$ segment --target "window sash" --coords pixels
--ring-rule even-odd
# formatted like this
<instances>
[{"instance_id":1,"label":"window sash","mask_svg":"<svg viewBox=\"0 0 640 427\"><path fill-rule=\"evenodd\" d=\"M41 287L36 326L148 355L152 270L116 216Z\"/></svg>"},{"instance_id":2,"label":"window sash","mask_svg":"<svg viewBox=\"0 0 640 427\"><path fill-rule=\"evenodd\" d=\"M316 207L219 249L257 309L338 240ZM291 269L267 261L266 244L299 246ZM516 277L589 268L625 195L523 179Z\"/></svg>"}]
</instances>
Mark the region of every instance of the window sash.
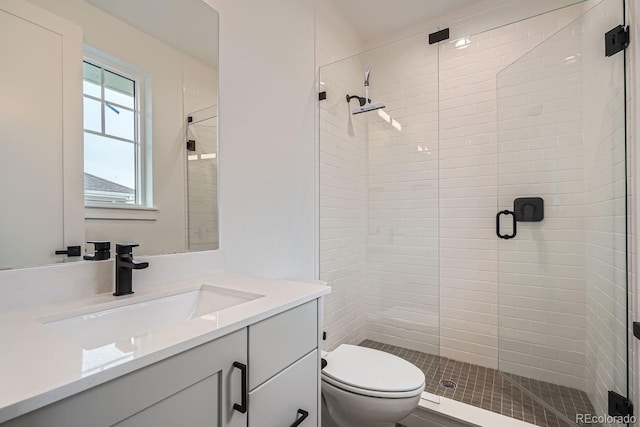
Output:
<instances>
[{"instance_id":1,"label":"window sash","mask_svg":"<svg viewBox=\"0 0 640 427\"><path fill-rule=\"evenodd\" d=\"M100 60L89 59L85 58L83 62L100 69L100 97L95 96L83 93L83 98L94 100L100 103L101 123L101 133L87 128L83 132L122 142L134 144L134 169L135 183L134 187L135 195L134 205L141 205L145 203L146 193L144 186L145 179L144 174L144 166L143 162L144 150L142 146L142 136L143 130L140 124L142 115L142 103L141 78L128 75L120 71L114 71L118 68L107 65L103 65ZM133 102L134 108L110 101L106 101L106 94L105 71L131 81L133 84ZM117 108L123 110L133 113L133 140L106 133L106 112L107 104ZM119 201L115 199L106 201L109 204L120 204L124 206L130 206L133 204L127 202ZM93 203L97 201L94 197L87 198L87 193L85 193L85 203Z\"/></svg>"}]
</instances>

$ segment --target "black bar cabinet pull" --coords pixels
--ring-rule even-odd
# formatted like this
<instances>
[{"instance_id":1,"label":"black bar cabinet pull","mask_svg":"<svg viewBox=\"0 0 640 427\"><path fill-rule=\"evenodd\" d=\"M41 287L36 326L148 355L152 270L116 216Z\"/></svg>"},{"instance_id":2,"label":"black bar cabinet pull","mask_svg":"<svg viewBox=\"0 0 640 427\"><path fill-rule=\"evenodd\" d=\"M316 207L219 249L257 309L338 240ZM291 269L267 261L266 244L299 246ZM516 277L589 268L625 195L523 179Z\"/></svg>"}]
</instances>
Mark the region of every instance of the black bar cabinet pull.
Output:
<instances>
[{"instance_id":1,"label":"black bar cabinet pull","mask_svg":"<svg viewBox=\"0 0 640 427\"><path fill-rule=\"evenodd\" d=\"M241 389L242 397L241 404L234 403L233 409L243 414L247 412L247 399L248 395L247 390L247 365L243 364L239 362L234 362L232 367L239 369L241 372Z\"/></svg>"},{"instance_id":2,"label":"black bar cabinet pull","mask_svg":"<svg viewBox=\"0 0 640 427\"><path fill-rule=\"evenodd\" d=\"M299 416L301 416L290 426L293 427L298 427L309 415L310 414L306 411L302 409L298 409L297 414Z\"/></svg>"},{"instance_id":3,"label":"black bar cabinet pull","mask_svg":"<svg viewBox=\"0 0 640 427\"><path fill-rule=\"evenodd\" d=\"M499 212L496 216L496 233L499 238L504 239L511 239L516 237L517 231L517 222L516 217L513 211L504 210ZM500 225L500 217L503 215L511 215L513 219L513 230L511 235L505 235L501 234Z\"/></svg>"}]
</instances>

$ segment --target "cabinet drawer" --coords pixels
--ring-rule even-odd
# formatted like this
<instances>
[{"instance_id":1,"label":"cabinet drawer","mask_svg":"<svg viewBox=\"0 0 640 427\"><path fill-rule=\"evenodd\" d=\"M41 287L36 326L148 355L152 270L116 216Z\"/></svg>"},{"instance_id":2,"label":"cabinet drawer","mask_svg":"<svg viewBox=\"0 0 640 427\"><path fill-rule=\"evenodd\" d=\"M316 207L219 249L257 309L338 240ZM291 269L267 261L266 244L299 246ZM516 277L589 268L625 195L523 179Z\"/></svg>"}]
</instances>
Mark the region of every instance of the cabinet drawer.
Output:
<instances>
[{"instance_id":1,"label":"cabinet drawer","mask_svg":"<svg viewBox=\"0 0 640 427\"><path fill-rule=\"evenodd\" d=\"M304 416L299 410L307 412L306 418L298 425L302 427L318 427L318 393L319 387L318 383L319 373L318 351L316 350L262 385L249 394L249 427L288 427L295 423L298 419Z\"/></svg>"},{"instance_id":2,"label":"cabinet drawer","mask_svg":"<svg viewBox=\"0 0 640 427\"><path fill-rule=\"evenodd\" d=\"M318 346L317 300L315 300L265 320L249 327L249 385L251 390L258 386L302 357Z\"/></svg>"}]
</instances>

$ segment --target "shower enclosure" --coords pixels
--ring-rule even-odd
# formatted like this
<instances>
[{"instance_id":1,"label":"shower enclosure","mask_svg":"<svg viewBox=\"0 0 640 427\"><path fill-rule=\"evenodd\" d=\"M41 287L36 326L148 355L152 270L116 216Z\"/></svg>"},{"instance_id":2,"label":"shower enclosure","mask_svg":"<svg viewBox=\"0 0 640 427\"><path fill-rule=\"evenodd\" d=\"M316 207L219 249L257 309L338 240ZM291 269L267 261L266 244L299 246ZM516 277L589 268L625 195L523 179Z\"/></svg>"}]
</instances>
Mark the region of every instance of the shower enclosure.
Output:
<instances>
[{"instance_id":1,"label":"shower enclosure","mask_svg":"<svg viewBox=\"0 0 640 427\"><path fill-rule=\"evenodd\" d=\"M218 181L217 155L218 151L217 136L217 105L188 114L186 132L187 142L187 228L188 250L192 251L217 249L219 245L218 226L218 207L217 203Z\"/></svg>"},{"instance_id":2,"label":"shower enclosure","mask_svg":"<svg viewBox=\"0 0 640 427\"><path fill-rule=\"evenodd\" d=\"M324 307L328 350L343 342L367 345L408 355L418 364L438 370L431 381L458 375L458 392L435 387L427 390L539 425L582 425L581 414L609 415L611 396L619 414L624 414L624 397L629 397L627 254L627 158L625 124L625 52L605 55L605 33L625 23L623 0L604 0L598 3L586 2L467 36L452 25L452 38L430 46L424 33L320 68L320 84L327 97L320 102L320 276L334 288ZM370 99L387 107L353 116L344 95L362 95L362 74L370 66ZM497 407L474 395L481 381L469 378L475 371L508 390Z\"/></svg>"}]
</instances>

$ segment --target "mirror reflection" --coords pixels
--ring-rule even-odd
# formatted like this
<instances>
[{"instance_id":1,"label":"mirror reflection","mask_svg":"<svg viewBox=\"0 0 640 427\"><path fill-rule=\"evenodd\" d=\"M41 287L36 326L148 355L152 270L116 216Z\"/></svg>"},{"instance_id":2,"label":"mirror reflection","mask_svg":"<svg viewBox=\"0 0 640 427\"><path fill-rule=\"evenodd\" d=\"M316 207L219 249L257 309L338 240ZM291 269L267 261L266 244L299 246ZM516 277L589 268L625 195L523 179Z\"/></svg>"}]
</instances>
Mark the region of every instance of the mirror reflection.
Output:
<instances>
[{"instance_id":1,"label":"mirror reflection","mask_svg":"<svg viewBox=\"0 0 640 427\"><path fill-rule=\"evenodd\" d=\"M218 245L217 168L217 135L218 126L217 107L214 105L207 108L189 114L187 118L187 138L188 162L187 166L188 204L188 249L193 251L218 249ZM212 197L212 188L214 192Z\"/></svg>"},{"instance_id":2,"label":"mirror reflection","mask_svg":"<svg viewBox=\"0 0 640 427\"><path fill-rule=\"evenodd\" d=\"M209 250L218 248L217 189L217 125L218 13L201 0L58 0L22 0L26 7L36 7L45 11L52 35L38 32L33 23L22 22L0 9L1 54L28 61L20 66L29 70L21 76L17 68L0 71L3 80L18 88L3 98L2 140L14 137L31 147L24 151L3 143L0 164L3 191L2 212L14 224L0 226L0 268L15 268L83 259L75 256L55 255L55 251L79 245L84 255L86 241L97 240L139 242L136 254L147 255L195 250ZM26 197L11 187L10 176L22 170L39 170L41 175L26 178L25 188L33 189ZM39 130L23 130L30 120L45 115ZM16 196L20 202L19 212L12 210L6 196ZM76 210L84 212L84 224L70 220ZM42 201L48 202L50 220L42 218ZM29 114L21 117L11 106L17 103ZM18 49L7 41L18 37L25 42ZM77 50L67 48L75 46L74 33L67 28L77 29ZM77 131L78 142L75 146L70 143ZM68 83L69 76L74 76L76 87ZM69 102L78 102L78 108L69 108ZM44 224L34 225L40 219Z\"/></svg>"}]
</instances>

